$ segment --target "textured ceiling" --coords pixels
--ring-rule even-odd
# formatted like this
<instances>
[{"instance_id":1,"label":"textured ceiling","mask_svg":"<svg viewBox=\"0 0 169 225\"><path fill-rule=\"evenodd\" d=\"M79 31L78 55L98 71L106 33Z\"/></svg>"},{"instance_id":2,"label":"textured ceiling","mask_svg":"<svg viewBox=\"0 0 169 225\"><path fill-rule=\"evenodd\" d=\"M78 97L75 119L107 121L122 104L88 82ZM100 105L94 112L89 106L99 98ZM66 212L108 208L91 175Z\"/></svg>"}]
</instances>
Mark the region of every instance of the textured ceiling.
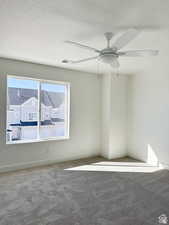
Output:
<instances>
[{"instance_id":1,"label":"textured ceiling","mask_svg":"<svg viewBox=\"0 0 169 225\"><path fill-rule=\"evenodd\" d=\"M65 1L53 0L11 0L0 0L0 56L47 64L92 72L97 72L98 70L97 62L83 63L79 65L64 65L60 62L65 58L72 59L79 59L95 55L95 54L87 50L77 48L64 43L62 42L65 40L71 40L87 44L100 49L105 47L105 40L102 34L107 31L112 31L115 33L118 31L122 32L126 29L132 27L136 27L143 30L145 32L154 32L159 29L169 27L169 0L114 0L72 0ZM141 45L141 36L130 46L129 44L130 49L149 47ZM147 43L151 44L151 40Z\"/></svg>"}]
</instances>

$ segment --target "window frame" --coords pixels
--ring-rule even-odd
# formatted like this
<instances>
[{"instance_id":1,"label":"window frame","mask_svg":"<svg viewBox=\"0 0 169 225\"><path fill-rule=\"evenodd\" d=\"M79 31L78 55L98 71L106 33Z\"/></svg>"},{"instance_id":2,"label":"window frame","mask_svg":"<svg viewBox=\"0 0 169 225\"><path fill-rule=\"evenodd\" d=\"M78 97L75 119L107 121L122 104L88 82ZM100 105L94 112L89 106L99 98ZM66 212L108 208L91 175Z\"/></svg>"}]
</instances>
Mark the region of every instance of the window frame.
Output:
<instances>
[{"instance_id":1,"label":"window frame","mask_svg":"<svg viewBox=\"0 0 169 225\"><path fill-rule=\"evenodd\" d=\"M6 144L13 144L32 143L48 141L53 141L66 140L70 139L70 82L65 81L47 80L43 79L39 79L31 77L24 76L14 75L7 74L6 79L6 132L5 130L6 138ZM38 85L38 112L37 131L37 139L24 140L12 141L8 141L7 138L7 130L8 118L7 114L8 102L8 78L14 78L22 80L31 80L39 82ZM41 110L41 83L58 84L64 85L66 86L65 101L65 121L64 121L66 126L65 131L66 132L65 136L52 137L44 138L40 138L40 128Z\"/></svg>"}]
</instances>

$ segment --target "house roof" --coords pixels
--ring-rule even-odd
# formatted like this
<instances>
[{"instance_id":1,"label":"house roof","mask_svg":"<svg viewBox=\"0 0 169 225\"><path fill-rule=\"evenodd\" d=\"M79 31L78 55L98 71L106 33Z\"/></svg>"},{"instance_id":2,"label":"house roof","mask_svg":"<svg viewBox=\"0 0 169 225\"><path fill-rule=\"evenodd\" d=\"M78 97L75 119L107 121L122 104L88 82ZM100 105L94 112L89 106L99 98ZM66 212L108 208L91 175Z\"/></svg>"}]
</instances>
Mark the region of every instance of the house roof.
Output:
<instances>
[{"instance_id":1,"label":"house roof","mask_svg":"<svg viewBox=\"0 0 169 225\"><path fill-rule=\"evenodd\" d=\"M38 94L38 91L33 89L27 89L17 88L13 88L9 87L8 90L8 101L10 105L21 105L31 98L33 97L37 98ZM42 90L41 93L41 100L44 105L49 106L53 106L51 107L56 108L58 107L63 103L64 99L64 93L56 92L49 92Z\"/></svg>"},{"instance_id":2,"label":"house roof","mask_svg":"<svg viewBox=\"0 0 169 225\"><path fill-rule=\"evenodd\" d=\"M13 88L9 87L8 90L8 101L10 105L21 105L29 99L33 97L37 98L38 92L37 94L37 90L29 89Z\"/></svg>"},{"instance_id":3,"label":"house roof","mask_svg":"<svg viewBox=\"0 0 169 225\"><path fill-rule=\"evenodd\" d=\"M49 106L53 106L51 107L56 108L58 107L63 103L64 99L64 93L56 92L51 92L43 91L42 89L41 94L41 101L44 105Z\"/></svg>"}]
</instances>

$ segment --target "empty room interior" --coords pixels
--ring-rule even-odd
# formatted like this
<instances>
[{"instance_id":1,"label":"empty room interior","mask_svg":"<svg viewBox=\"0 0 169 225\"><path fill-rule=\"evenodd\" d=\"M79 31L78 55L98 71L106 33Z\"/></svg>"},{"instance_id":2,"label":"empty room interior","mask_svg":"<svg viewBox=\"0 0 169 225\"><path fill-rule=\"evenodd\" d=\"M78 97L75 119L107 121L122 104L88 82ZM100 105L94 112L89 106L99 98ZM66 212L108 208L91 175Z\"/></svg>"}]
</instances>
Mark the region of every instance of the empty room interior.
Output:
<instances>
[{"instance_id":1,"label":"empty room interior","mask_svg":"<svg viewBox=\"0 0 169 225\"><path fill-rule=\"evenodd\" d=\"M169 1L151 0L147 1L129 0L69 0L65 2L57 0L25 0L0 0L0 152L0 225L144 225L169 224Z\"/></svg>"}]
</instances>

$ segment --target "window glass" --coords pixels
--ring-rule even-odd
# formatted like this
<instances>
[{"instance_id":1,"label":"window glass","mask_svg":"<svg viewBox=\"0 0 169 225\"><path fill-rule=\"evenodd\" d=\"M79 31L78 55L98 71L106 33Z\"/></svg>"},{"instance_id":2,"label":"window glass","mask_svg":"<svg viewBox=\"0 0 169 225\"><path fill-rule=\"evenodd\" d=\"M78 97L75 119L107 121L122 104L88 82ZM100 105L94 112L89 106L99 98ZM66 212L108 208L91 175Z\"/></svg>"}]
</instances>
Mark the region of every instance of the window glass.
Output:
<instances>
[{"instance_id":1,"label":"window glass","mask_svg":"<svg viewBox=\"0 0 169 225\"><path fill-rule=\"evenodd\" d=\"M47 82L39 80L28 79L17 77L8 76L7 81L7 143L26 142L31 142L31 140L38 141L46 139L55 138L57 139L62 138L68 138L69 130L69 125L68 127L69 119L69 88L68 84L64 83L51 82Z\"/></svg>"},{"instance_id":2,"label":"window glass","mask_svg":"<svg viewBox=\"0 0 169 225\"><path fill-rule=\"evenodd\" d=\"M23 79L17 79L12 77L8 77L8 91L7 112L7 141L11 142L13 141L26 140L30 140L37 139L38 135L37 129L38 125L38 89L39 83L36 81ZM31 114L35 116L30 116Z\"/></svg>"},{"instance_id":3,"label":"window glass","mask_svg":"<svg viewBox=\"0 0 169 225\"><path fill-rule=\"evenodd\" d=\"M43 138L63 136L65 136L66 132L65 131L65 104L66 86L61 84L41 83L41 112L40 133L40 137Z\"/></svg>"}]
</instances>

